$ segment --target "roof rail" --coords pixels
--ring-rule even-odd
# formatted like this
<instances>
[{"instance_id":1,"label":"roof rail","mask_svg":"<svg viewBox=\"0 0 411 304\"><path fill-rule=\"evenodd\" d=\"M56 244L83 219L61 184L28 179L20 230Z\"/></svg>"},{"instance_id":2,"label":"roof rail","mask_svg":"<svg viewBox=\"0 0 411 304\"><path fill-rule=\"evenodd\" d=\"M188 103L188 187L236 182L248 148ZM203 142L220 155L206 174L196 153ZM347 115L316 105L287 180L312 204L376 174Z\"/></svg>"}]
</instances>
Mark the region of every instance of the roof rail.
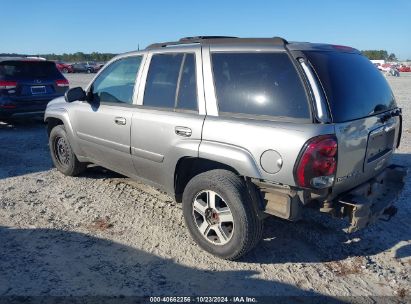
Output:
<instances>
[{"instance_id":1,"label":"roof rail","mask_svg":"<svg viewBox=\"0 0 411 304\"><path fill-rule=\"evenodd\" d=\"M184 37L179 40L180 42L191 41L195 40L194 41L210 39L224 39L233 38L237 38L239 37L229 36L194 36L192 37Z\"/></svg>"},{"instance_id":2,"label":"roof rail","mask_svg":"<svg viewBox=\"0 0 411 304\"><path fill-rule=\"evenodd\" d=\"M273 39L275 43L283 44L285 45L289 43L287 40L281 37L276 36L271 39Z\"/></svg>"},{"instance_id":3,"label":"roof rail","mask_svg":"<svg viewBox=\"0 0 411 304\"><path fill-rule=\"evenodd\" d=\"M195 36L191 37L184 37L180 39L177 41L168 42L156 43L150 45L146 47L146 50L151 49L164 47L177 45L186 44L200 43L201 41L209 39L218 39L237 38L239 37L227 36Z\"/></svg>"}]
</instances>

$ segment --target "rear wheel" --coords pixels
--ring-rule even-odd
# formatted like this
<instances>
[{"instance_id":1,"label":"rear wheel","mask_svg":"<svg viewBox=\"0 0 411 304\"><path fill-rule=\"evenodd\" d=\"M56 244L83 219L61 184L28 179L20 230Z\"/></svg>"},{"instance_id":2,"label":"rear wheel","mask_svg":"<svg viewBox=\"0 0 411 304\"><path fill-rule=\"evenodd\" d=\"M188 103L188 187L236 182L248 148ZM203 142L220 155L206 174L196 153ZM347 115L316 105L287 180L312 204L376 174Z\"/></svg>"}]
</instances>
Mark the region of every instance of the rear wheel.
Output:
<instances>
[{"instance_id":1,"label":"rear wheel","mask_svg":"<svg viewBox=\"0 0 411 304\"><path fill-rule=\"evenodd\" d=\"M71 176L75 176L79 174L85 170L87 164L79 162L71 147L67 137L67 134L63 125L58 125L53 128L50 133L49 140L49 146L52 160L56 168L61 172L66 175Z\"/></svg>"},{"instance_id":2,"label":"rear wheel","mask_svg":"<svg viewBox=\"0 0 411 304\"><path fill-rule=\"evenodd\" d=\"M216 256L230 260L234 260L240 258L254 247L262 237L263 223L258 217L252 206L251 198L244 182L241 178L232 172L225 170L218 169L202 173L194 177L187 185L184 191L183 198L183 211L186 224L191 235L200 247Z\"/></svg>"}]
</instances>

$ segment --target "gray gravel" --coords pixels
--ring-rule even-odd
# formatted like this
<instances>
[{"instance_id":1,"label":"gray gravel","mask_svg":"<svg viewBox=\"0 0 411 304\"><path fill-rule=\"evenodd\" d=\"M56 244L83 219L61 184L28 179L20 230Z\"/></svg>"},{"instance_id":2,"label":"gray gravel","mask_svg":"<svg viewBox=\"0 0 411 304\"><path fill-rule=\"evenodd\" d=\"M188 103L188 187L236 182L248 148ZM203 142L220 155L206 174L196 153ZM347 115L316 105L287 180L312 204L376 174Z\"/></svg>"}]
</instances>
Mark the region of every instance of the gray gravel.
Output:
<instances>
[{"instance_id":1,"label":"gray gravel","mask_svg":"<svg viewBox=\"0 0 411 304\"><path fill-rule=\"evenodd\" d=\"M29 120L11 125L0 123L0 244L0 295L220 295L330 295L334 296L365 295L405 296L410 294L411 246L411 209L408 198L411 193L411 178L407 179L406 189L398 202L399 212L390 222L379 222L376 226L349 236L339 232L337 222L323 216L311 215L301 222L291 223L273 218L267 220L263 240L257 249L239 262L222 261L204 252L190 239L184 225L181 207L162 192L99 167L93 167L80 177L65 177L53 168L49 156L45 126L41 121ZM402 144L395 157L396 162L411 166L411 120L410 113L411 73L398 78L388 78L404 114L404 134ZM68 78L72 86L84 85L94 75L68 74Z\"/></svg>"}]
</instances>

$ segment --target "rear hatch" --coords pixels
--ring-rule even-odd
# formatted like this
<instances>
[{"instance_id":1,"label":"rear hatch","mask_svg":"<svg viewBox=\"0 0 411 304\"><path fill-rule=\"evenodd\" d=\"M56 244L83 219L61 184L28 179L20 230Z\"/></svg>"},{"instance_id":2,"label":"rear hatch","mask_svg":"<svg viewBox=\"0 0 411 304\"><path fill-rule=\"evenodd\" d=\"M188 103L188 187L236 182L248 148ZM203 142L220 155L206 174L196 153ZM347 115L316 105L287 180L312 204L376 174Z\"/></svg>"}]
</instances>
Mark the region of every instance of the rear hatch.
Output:
<instances>
[{"instance_id":1,"label":"rear hatch","mask_svg":"<svg viewBox=\"0 0 411 304\"><path fill-rule=\"evenodd\" d=\"M68 88L68 82L58 70L54 62L35 60L10 60L0 62L0 80L8 84L8 86L1 90L0 95L4 100L9 100L15 103L18 107L22 106L26 107L31 105L44 104L55 97L62 96Z\"/></svg>"},{"instance_id":2,"label":"rear hatch","mask_svg":"<svg viewBox=\"0 0 411 304\"><path fill-rule=\"evenodd\" d=\"M393 94L385 78L381 73L368 59L357 52L349 51L322 51L314 50L304 52L316 72L327 98L335 129L338 142L338 162L336 178L332 193L336 195L350 189L372 178L382 171L388 165L400 135L401 121L400 111L397 107Z\"/></svg>"}]
</instances>

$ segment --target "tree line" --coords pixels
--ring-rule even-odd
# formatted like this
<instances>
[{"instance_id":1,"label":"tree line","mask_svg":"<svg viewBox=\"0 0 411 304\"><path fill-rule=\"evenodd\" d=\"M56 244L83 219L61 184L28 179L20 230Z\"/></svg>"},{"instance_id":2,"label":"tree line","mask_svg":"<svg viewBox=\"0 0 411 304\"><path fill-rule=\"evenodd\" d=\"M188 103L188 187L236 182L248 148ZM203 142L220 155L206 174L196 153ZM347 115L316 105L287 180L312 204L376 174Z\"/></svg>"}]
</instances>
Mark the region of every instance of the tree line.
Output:
<instances>
[{"instance_id":1,"label":"tree line","mask_svg":"<svg viewBox=\"0 0 411 304\"><path fill-rule=\"evenodd\" d=\"M397 61L397 58L395 54L393 53L387 54L389 53L385 50L365 50L361 51L363 55L365 55L368 59L373 60L380 60L393 61Z\"/></svg>"},{"instance_id":2,"label":"tree line","mask_svg":"<svg viewBox=\"0 0 411 304\"><path fill-rule=\"evenodd\" d=\"M103 53L95 52L89 53L78 52L74 53L53 54L55 53L49 54L37 54L33 55L21 54L0 54L0 56L14 56L12 57L21 56L36 56L45 58L49 60L54 60L68 62L92 61L103 62L109 61L109 60L118 54L111 53Z\"/></svg>"},{"instance_id":3,"label":"tree line","mask_svg":"<svg viewBox=\"0 0 411 304\"><path fill-rule=\"evenodd\" d=\"M64 53L60 55L54 54L42 54L38 56L43 57L49 60L56 60L69 62L88 61L104 61L102 62L108 61L112 58L118 54L110 53L105 53L93 52L88 54L86 53L81 52L78 52L74 53L70 53L72 54Z\"/></svg>"}]
</instances>

